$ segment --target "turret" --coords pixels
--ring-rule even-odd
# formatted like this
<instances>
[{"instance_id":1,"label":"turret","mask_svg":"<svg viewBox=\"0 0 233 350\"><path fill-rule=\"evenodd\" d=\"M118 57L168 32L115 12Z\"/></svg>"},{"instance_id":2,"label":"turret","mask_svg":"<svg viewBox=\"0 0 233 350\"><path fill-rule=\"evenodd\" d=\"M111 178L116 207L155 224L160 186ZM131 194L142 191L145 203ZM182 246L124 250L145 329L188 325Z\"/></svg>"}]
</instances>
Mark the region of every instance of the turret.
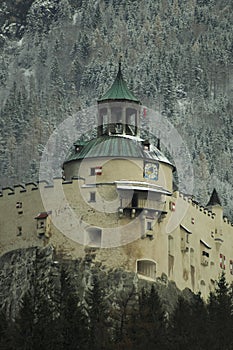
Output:
<instances>
[{"instance_id":1,"label":"turret","mask_svg":"<svg viewBox=\"0 0 233 350\"><path fill-rule=\"evenodd\" d=\"M221 235L222 231L223 210L218 194L215 188L214 189L207 205L207 208L211 210L214 215L215 213L215 220L216 224L215 233Z\"/></svg>"},{"instance_id":2,"label":"turret","mask_svg":"<svg viewBox=\"0 0 233 350\"><path fill-rule=\"evenodd\" d=\"M129 90L123 78L121 68L121 62L119 62L119 67L117 75L112 85L108 91L98 100L98 136L107 135L122 135L139 136L140 110L140 102Z\"/></svg>"}]
</instances>

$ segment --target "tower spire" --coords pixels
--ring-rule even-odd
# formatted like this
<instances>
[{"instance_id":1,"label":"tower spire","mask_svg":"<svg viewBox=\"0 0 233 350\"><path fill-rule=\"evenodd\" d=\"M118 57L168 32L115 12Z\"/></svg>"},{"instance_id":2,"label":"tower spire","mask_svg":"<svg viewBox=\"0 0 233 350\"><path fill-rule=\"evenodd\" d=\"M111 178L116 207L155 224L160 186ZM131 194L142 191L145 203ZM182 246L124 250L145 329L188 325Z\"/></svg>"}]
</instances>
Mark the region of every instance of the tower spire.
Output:
<instances>
[{"instance_id":1,"label":"tower spire","mask_svg":"<svg viewBox=\"0 0 233 350\"><path fill-rule=\"evenodd\" d=\"M122 56L120 53L119 59L119 63L118 74L121 74L122 60Z\"/></svg>"}]
</instances>

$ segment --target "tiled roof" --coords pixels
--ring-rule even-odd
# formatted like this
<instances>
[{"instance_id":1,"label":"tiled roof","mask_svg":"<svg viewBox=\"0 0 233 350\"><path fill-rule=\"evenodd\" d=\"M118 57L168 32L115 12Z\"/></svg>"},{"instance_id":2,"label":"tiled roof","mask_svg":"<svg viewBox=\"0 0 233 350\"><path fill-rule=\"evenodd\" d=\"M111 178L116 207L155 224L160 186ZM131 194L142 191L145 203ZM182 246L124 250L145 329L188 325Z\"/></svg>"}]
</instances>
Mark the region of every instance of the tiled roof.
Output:
<instances>
[{"instance_id":1,"label":"tiled roof","mask_svg":"<svg viewBox=\"0 0 233 350\"><path fill-rule=\"evenodd\" d=\"M149 151L144 149L141 139L134 137L129 137L121 135L116 137L116 135L112 136L105 135L86 142L86 143L77 153L74 146L65 162L66 163L71 161L80 160L86 158L108 157L129 158L142 158L148 160L155 160L163 162L172 165L171 163L155 146L151 145ZM78 145L78 142L74 143Z\"/></svg>"},{"instance_id":2,"label":"tiled roof","mask_svg":"<svg viewBox=\"0 0 233 350\"><path fill-rule=\"evenodd\" d=\"M98 101L99 102L104 102L107 100L124 100L133 101L137 103L141 102L132 94L128 88L126 83L123 78L121 70L121 63L119 63L119 68L118 73L115 79L115 80L110 88Z\"/></svg>"},{"instance_id":3,"label":"tiled roof","mask_svg":"<svg viewBox=\"0 0 233 350\"><path fill-rule=\"evenodd\" d=\"M35 218L36 219L44 219L48 217L49 213L45 212L42 212L38 214Z\"/></svg>"}]
</instances>

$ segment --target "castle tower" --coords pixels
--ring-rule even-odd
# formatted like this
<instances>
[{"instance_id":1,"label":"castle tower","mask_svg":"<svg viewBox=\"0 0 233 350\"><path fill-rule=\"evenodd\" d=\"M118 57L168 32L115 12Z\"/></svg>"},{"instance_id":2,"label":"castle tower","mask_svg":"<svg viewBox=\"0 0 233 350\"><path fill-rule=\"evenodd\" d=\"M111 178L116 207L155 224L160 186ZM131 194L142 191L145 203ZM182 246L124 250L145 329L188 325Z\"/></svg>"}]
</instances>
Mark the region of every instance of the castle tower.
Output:
<instances>
[{"instance_id":1,"label":"castle tower","mask_svg":"<svg viewBox=\"0 0 233 350\"><path fill-rule=\"evenodd\" d=\"M139 136L140 112L140 102L129 90L123 78L121 70L121 63L120 61L118 72L116 77L112 85L108 91L98 100L98 136L107 135L122 135Z\"/></svg>"},{"instance_id":2,"label":"castle tower","mask_svg":"<svg viewBox=\"0 0 233 350\"><path fill-rule=\"evenodd\" d=\"M207 208L212 211L216 218L215 223L216 221L215 230L215 235L217 238L222 235L222 231L223 213L223 209L217 192L215 188L214 189L211 195L211 196L207 205Z\"/></svg>"},{"instance_id":3,"label":"castle tower","mask_svg":"<svg viewBox=\"0 0 233 350\"><path fill-rule=\"evenodd\" d=\"M98 182L105 181L130 180L151 182L155 185L160 186L164 189L170 192L172 191L172 174L174 167L171 163L162 153L162 152L148 141L140 138L140 123L141 103L128 88L122 74L120 61L117 75L110 89L98 100L97 137L88 141L77 140L71 149L68 157L63 165L65 179L69 181L73 177L81 176L85 178L98 174ZM103 171L103 163L111 159L115 163L111 162L112 168L108 174ZM81 162L84 166L84 159L89 168L89 173L80 169ZM132 170L132 161L140 163L141 169ZM117 171L114 172L114 169L117 163Z\"/></svg>"}]
</instances>

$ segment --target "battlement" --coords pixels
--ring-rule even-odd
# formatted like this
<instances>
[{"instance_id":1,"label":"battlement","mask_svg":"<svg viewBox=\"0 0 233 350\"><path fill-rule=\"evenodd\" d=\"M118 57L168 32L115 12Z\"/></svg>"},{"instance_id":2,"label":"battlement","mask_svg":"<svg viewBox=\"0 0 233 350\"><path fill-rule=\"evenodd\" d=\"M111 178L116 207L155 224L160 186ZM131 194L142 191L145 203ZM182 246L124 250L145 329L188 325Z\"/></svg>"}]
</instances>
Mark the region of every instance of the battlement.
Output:
<instances>
[{"instance_id":1,"label":"battlement","mask_svg":"<svg viewBox=\"0 0 233 350\"><path fill-rule=\"evenodd\" d=\"M85 179L84 178L75 176L71 180L67 181L66 181L61 177L55 177L51 183L50 183L45 180L34 182L22 183L11 186L5 187L3 187L0 191L0 198L5 198L8 196L26 193L44 188L44 189L49 188L54 188L58 183L63 185L72 184L76 182L77 181L85 181Z\"/></svg>"},{"instance_id":2,"label":"battlement","mask_svg":"<svg viewBox=\"0 0 233 350\"><path fill-rule=\"evenodd\" d=\"M179 197L183 199L185 201L189 203L193 207L204 215L209 217L209 218L214 220L216 217L216 213L212 212L213 211L200 204L196 201L193 198L193 196L185 194L181 192L179 192ZM222 216L223 225L224 224L225 224L233 227L233 223L225 216Z\"/></svg>"}]
</instances>

